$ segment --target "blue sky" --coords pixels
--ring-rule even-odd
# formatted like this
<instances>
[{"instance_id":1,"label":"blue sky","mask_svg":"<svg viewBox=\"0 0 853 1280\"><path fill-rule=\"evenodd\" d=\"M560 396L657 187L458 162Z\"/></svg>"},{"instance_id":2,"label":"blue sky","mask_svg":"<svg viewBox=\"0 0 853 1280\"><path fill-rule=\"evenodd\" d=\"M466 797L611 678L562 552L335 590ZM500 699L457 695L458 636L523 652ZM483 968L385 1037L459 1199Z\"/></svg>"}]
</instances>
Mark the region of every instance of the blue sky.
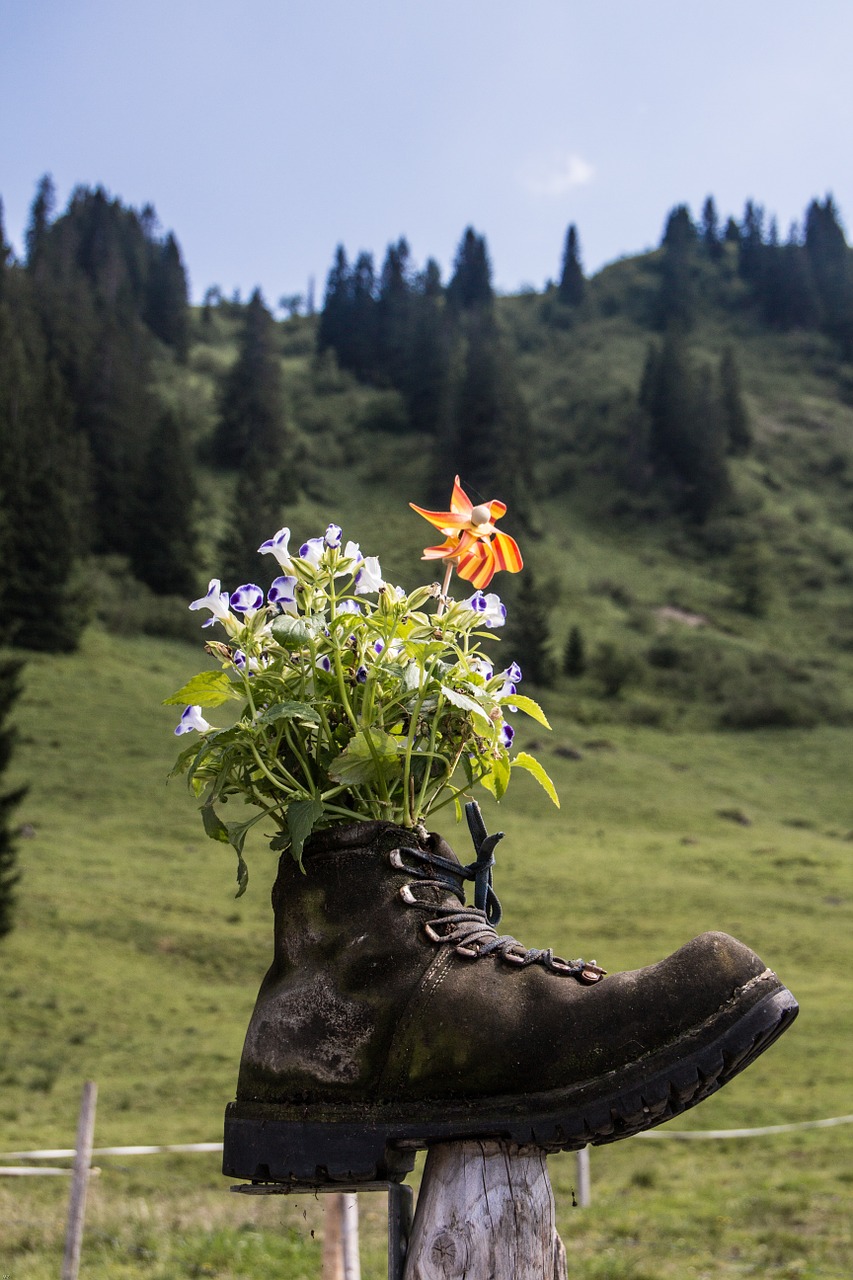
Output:
<instances>
[{"instance_id":1,"label":"blue sky","mask_svg":"<svg viewBox=\"0 0 853 1280\"><path fill-rule=\"evenodd\" d=\"M469 223L487 236L497 287L510 292L556 275L567 225L577 223L586 270L657 244L668 209L687 201L697 215L708 192L722 213L740 215L748 197L776 215L783 235L813 197L833 192L847 225L853 227L853 7L848 0L716 0L712 6L684 0L419 0L158 0L0 0L0 186L8 238L19 251L37 179L50 171L63 208L75 184L98 184L137 208L150 201L181 244L196 299L211 285L246 294L257 284L271 303L315 279L318 302L336 244L373 251L379 263L389 242L405 234L418 265L433 255L447 274L462 232Z\"/></svg>"}]
</instances>

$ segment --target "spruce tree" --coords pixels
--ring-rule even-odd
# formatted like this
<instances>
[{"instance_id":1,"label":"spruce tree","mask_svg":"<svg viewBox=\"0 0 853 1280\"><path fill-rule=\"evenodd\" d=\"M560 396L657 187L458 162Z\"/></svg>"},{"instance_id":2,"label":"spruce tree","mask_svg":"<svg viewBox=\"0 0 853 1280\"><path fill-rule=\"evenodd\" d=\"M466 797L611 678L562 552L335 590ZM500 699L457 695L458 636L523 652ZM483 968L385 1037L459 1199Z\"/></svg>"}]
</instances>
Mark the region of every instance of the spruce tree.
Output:
<instances>
[{"instance_id":1,"label":"spruce tree","mask_svg":"<svg viewBox=\"0 0 853 1280\"><path fill-rule=\"evenodd\" d=\"M718 261L722 255L723 244L720 232L717 210L713 197L709 195L704 202L702 213L700 235L703 246L712 260Z\"/></svg>"},{"instance_id":2,"label":"spruce tree","mask_svg":"<svg viewBox=\"0 0 853 1280\"><path fill-rule=\"evenodd\" d=\"M534 685L545 687L554 683L555 667L550 647L550 626L548 608L548 593L539 587L533 570L528 564L520 579L514 602L509 611L505 648L520 665L525 679Z\"/></svg>"},{"instance_id":3,"label":"spruce tree","mask_svg":"<svg viewBox=\"0 0 853 1280\"><path fill-rule=\"evenodd\" d=\"M164 412L160 417L152 434L142 473L139 494L141 510L136 542L131 549L131 562L134 575L159 595L192 595L197 585L197 549L194 516L196 489L194 465L183 422L172 412Z\"/></svg>"},{"instance_id":4,"label":"spruce tree","mask_svg":"<svg viewBox=\"0 0 853 1280\"><path fill-rule=\"evenodd\" d=\"M454 313L481 307L490 307L494 297L491 281L491 269L485 237L477 234L470 225L464 233L455 257L453 274L447 288L447 302Z\"/></svg>"},{"instance_id":5,"label":"spruce tree","mask_svg":"<svg viewBox=\"0 0 853 1280\"><path fill-rule=\"evenodd\" d=\"M586 648L581 628L574 624L570 629L565 648L563 660L563 673L570 678L578 678L583 675L586 670Z\"/></svg>"},{"instance_id":6,"label":"spruce tree","mask_svg":"<svg viewBox=\"0 0 853 1280\"><path fill-rule=\"evenodd\" d=\"M829 335L838 340L845 358L853 357L853 256L848 248L833 197L827 196L824 202L812 201L806 216L805 245L821 305L824 328Z\"/></svg>"},{"instance_id":7,"label":"spruce tree","mask_svg":"<svg viewBox=\"0 0 853 1280\"><path fill-rule=\"evenodd\" d=\"M695 274L695 249L697 241L696 229L693 223L687 206L681 205L672 210L668 218L662 243L663 255L661 266L661 281L657 305L659 327L666 329L672 327L682 333L687 331L695 324L697 301Z\"/></svg>"},{"instance_id":8,"label":"spruce tree","mask_svg":"<svg viewBox=\"0 0 853 1280\"><path fill-rule=\"evenodd\" d=\"M412 341L413 305L413 291L410 284L409 247L405 239L401 238L396 244L389 245L379 280L376 308L376 347L375 362L379 382L403 390L408 370Z\"/></svg>"},{"instance_id":9,"label":"spruce tree","mask_svg":"<svg viewBox=\"0 0 853 1280\"><path fill-rule=\"evenodd\" d=\"M579 305L584 300L586 284L580 260L580 251L579 240L576 226L572 223L567 231L560 277L557 293L560 301L571 306Z\"/></svg>"},{"instance_id":10,"label":"spruce tree","mask_svg":"<svg viewBox=\"0 0 853 1280\"><path fill-rule=\"evenodd\" d=\"M185 361L189 346L189 319L187 278L179 247L174 236L170 233L163 244L151 245L144 314L144 319L154 334L167 345L173 348L179 360Z\"/></svg>"},{"instance_id":11,"label":"spruce tree","mask_svg":"<svg viewBox=\"0 0 853 1280\"><path fill-rule=\"evenodd\" d=\"M20 691L19 680L23 665L18 659L0 659L0 940L13 929L16 887L19 881L16 851L16 833L12 826L12 813L27 792L26 786L10 790L3 790L4 775L12 759L16 733L14 728L9 725L8 718Z\"/></svg>"},{"instance_id":12,"label":"spruce tree","mask_svg":"<svg viewBox=\"0 0 853 1280\"><path fill-rule=\"evenodd\" d=\"M450 376L450 340L445 322L443 293L439 265L431 259L415 282L410 301L411 336L400 389L405 401L411 430L436 437L446 416Z\"/></svg>"},{"instance_id":13,"label":"spruce tree","mask_svg":"<svg viewBox=\"0 0 853 1280\"><path fill-rule=\"evenodd\" d=\"M752 433L748 413L741 386L740 371L733 347L729 345L725 349L720 361L719 374L720 398L727 444L727 452L732 455L742 455L747 453L752 443Z\"/></svg>"},{"instance_id":14,"label":"spruce tree","mask_svg":"<svg viewBox=\"0 0 853 1280\"><path fill-rule=\"evenodd\" d=\"M264 302L260 290L255 290L246 308L237 359L223 380L219 401L219 417L212 444L213 462L220 467L241 468L248 458L266 460L264 465L276 473L280 467L288 438L285 415L280 359L277 351L274 321Z\"/></svg>"},{"instance_id":15,"label":"spruce tree","mask_svg":"<svg viewBox=\"0 0 853 1280\"><path fill-rule=\"evenodd\" d=\"M52 178L49 174L44 174L37 187L36 195L31 206L29 222L25 234L25 242L27 266L31 270L37 270L42 259L50 223L55 211L56 193Z\"/></svg>"},{"instance_id":16,"label":"spruce tree","mask_svg":"<svg viewBox=\"0 0 853 1280\"><path fill-rule=\"evenodd\" d=\"M334 262L327 278L323 308L320 314L317 331L317 350L319 355L329 349L334 351L342 367L348 367L346 349L351 320L352 287L350 271L344 246L340 244L336 250Z\"/></svg>"}]
</instances>

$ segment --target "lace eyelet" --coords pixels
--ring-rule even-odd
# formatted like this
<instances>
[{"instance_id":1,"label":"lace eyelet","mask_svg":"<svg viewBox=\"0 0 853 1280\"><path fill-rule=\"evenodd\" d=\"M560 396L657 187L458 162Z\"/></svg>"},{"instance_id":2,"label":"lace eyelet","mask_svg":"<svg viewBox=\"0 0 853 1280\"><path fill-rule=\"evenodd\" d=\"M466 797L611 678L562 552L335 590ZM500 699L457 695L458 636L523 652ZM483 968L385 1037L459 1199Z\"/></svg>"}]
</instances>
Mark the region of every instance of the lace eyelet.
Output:
<instances>
[{"instance_id":1,"label":"lace eyelet","mask_svg":"<svg viewBox=\"0 0 853 1280\"><path fill-rule=\"evenodd\" d=\"M418 899L414 896L411 886L407 884L402 886L399 891L399 896L406 905L417 905Z\"/></svg>"},{"instance_id":2,"label":"lace eyelet","mask_svg":"<svg viewBox=\"0 0 853 1280\"><path fill-rule=\"evenodd\" d=\"M525 965L526 953L507 949L502 952L502 957L506 962L520 967Z\"/></svg>"}]
</instances>

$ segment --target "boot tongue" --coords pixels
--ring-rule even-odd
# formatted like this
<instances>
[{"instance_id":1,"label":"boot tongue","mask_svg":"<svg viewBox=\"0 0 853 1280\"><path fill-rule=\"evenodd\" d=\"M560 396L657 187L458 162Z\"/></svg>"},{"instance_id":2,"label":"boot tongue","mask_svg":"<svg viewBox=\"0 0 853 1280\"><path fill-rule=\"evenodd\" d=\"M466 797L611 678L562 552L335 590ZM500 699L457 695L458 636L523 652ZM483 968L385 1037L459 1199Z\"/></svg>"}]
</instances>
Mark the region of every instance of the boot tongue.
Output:
<instances>
[{"instance_id":1,"label":"boot tongue","mask_svg":"<svg viewBox=\"0 0 853 1280\"><path fill-rule=\"evenodd\" d=\"M461 865L457 856L451 847L443 837L435 833L430 833L427 838L428 851L433 854L456 864Z\"/></svg>"}]
</instances>

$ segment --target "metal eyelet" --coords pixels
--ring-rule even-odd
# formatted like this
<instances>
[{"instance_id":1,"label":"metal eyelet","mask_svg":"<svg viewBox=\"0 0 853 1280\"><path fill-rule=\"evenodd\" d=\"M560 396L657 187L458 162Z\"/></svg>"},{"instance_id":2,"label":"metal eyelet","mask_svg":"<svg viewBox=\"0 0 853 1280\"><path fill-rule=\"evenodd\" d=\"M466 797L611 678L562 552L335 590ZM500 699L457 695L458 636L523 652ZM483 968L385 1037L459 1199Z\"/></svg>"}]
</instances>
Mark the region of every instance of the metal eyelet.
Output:
<instances>
[{"instance_id":1,"label":"metal eyelet","mask_svg":"<svg viewBox=\"0 0 853 1280\"><path fill-rule=\"evenodd\" d=\"M418 899L414 896L411 885L406 884L401 887L399 891L399 896L406 905L418 905Z\"/></svg>"},{"instance_id":2,"label":"metal eyelet","mask_svg":"<svg viewBox=\"0 0 853 1280\"><path fill-rule=\"evenodd\" d=\"M402 859L401 853L399 849L395 849L389 852L388 858L390 865L396 869L402 870L406 869Z\"/></svg>"}]
</instances>

